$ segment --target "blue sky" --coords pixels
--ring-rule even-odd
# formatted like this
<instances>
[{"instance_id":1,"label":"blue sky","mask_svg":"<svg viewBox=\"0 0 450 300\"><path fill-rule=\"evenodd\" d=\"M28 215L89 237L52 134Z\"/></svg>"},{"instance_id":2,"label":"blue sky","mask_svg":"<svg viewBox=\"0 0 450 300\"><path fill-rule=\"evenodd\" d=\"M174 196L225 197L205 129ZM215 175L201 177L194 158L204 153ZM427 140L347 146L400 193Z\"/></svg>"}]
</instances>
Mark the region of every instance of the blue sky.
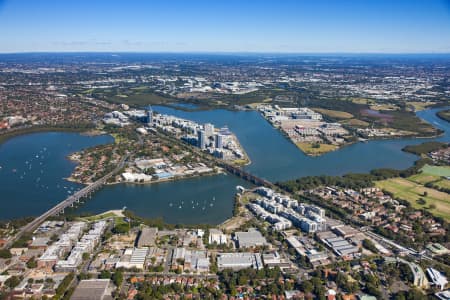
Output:
<instances>
[{"instance_id":1,"label":"blue sky","mask_svg":"<svg viewBox=\"0 0 450 300\"><path fill-rule=\"evenodd\" d=\"M423 52L450 53L450 0L309 0L276 0L270 1L258 0L212 0L208 1L194 0L126 0L0 0L0 52L69 51L113 51L166 52L316 52L333 53L337 52L376 53L419 53Z\"/></svg>"}]
</instances>

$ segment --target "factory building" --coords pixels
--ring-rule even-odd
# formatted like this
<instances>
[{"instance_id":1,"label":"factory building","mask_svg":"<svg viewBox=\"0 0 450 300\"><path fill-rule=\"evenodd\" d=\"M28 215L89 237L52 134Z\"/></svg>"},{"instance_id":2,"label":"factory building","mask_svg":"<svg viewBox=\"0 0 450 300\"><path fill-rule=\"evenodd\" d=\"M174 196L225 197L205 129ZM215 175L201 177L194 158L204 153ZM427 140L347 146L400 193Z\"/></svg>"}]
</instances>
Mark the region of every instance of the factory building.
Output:
<instances>
[{"instance_id":1,"label":"factory building","mask_svg":"<svg viewBox=\"0 0 450 300\"><path fill-rule=\"evenodd\" d=\"M91 279L87 280L81 280L75 290L70 299L73 300L97 300L112 299L111 293L112 289L110 286L111 282L110 279Z\"/></svg>"},{"instance_id":2,"label":"factory building","mask_svg":"<svg viewBox=\"0 0 450 300\"><path fill-rule=\"evenodd\" d=\"M260 232L255 229L249 229L249 231L247 232L236 232L234 237L238 248L248 248L267 245L267 242Z\"/></svg>"},{"instance_id":3,"label":"factory building","mask_svg":"<svg viewBox=\"0 0 450 300\"><path fill-rule=\"evenodd\" d=\"M217 262L219 270L221 270L229 268L234 270L238 270L251 267L258 270L264 267L262 262L261 255L258 253L242 252L244 253L219 253L217 257Z\"/></svg>"}]
</instances>

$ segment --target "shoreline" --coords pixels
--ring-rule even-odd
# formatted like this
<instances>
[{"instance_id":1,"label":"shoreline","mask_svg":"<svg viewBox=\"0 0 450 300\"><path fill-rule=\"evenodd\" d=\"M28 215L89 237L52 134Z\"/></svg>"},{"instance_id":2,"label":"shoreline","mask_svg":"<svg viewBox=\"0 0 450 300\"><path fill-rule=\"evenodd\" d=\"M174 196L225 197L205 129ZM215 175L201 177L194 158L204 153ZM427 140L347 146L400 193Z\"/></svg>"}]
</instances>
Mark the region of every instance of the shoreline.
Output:
<instances>
[{"instance_id":1,"label":"shoreline","mask_svg":"<svg viewBox=\"0 0 450 300\"><path fill-rule=\"evenodd\" d=\"M223 168L218 168L217 172L208 173L191 176L186 176L176 177L176 176L169 178L160 179L152 181L140 182L129 182L125 181L115 182L108 182L103 185L107 186L111 186L121 184L143 185L148 185L160 183L170 182L182 180L191 179L209 176L214 176L224 174L222 175L227 175L227 172L222 169ZM74 179L70 177L64 178L64 180L86 186L91 184L93 183L84 183L80 181Z\"/></svg>"},{"instance_id":2,"label":"shoreline","mask_svg":"<svg viewBox=\"0 0 450 300\"><path fill-rule=\"evenodd\" d=\"M346 142L345 144L341 145L334 149L320 154L311 154L303 151L280 127L273 124L266 118L260 113L260 115L269 125L280 133L300 151L300 152L309 157L319 157L326 154L338 151L346 147L350 146L359 142L367 142L380 140L385 141L391 140L412 139L432 139L441 137L445 135L445 131L438 128L434 126L430 123L430 125L437 129L439 133L428 136L407 135L399 136L399 135L380 137L370 137L363 141L362 140L358 140L350 142ZM435 114L441 119L438 115L437 113ZM447 122L449 121L442 119Z\"/></svg>"},{"instance_id":3,"label":"shoreline","mask_svg":"<svg viewBox=\"0 0 450 300\"><path fill-rule=\"evenodd\" d=\"M24 127L26 128L21 127L0 133L0 145L4 143L10 139L23 135L45 132L68 132L79 133L81 134L85 132L89 132L93 128L76 128L60 126L33 126L29 127ZM103 134L98 134L101 135Z\"/></svg>"},{"instance_id":4,"label":"shoreline","mask_svg":"<svg viewBox=\"0 0 450 300\"><path fill-rule=\"evenodd\" d=\"M440 114L442 112L446 112L446 111L450 112L450 109L446 110L446 109L442 110L441 110L437 112L436 111L436 116L440 119L446 122L449 122L450 124L450 119L447 119Z\"/></svg>"}]
</instances>

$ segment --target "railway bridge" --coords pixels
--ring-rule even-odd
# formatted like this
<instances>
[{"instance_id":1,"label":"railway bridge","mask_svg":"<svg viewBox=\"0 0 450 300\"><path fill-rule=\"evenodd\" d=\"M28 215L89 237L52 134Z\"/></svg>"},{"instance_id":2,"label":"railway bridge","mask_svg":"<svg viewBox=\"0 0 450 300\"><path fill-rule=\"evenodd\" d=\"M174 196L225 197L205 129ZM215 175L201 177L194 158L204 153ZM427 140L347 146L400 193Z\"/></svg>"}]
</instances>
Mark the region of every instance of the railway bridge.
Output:
<instances>
[{"instance_id":1,"label":"railway bridge","mask_svg":"<svg viewBox=\"0 0 450 300\"><path fill-rule=\"evenodd\" d=\"M230 173L243 179L253 184L258 185L265 186L271 188L273 188L275 185L271 182L265 179L259 177L250 173L250 172L246 171L239 167L223 162L218 161L217 163L219 166L223 168Z\"/></svg>"}]
</instances>

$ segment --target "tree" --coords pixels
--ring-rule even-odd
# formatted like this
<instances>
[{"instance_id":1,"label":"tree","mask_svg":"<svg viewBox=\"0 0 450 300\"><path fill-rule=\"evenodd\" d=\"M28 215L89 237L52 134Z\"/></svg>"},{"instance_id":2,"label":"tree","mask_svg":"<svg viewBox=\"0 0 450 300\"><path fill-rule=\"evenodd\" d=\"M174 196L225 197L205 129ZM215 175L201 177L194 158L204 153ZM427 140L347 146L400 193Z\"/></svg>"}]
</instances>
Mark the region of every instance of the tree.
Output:
<instances>
[{"instance_id":1,"label":"tree","mask_svg":"<svg viewBox=\"0 0 450 300\"><path fill-rule=\"evenodd\" d=\"M376 297L378 298L376 299L380 299L382 295L381 292L378 287L374 284L370 282L368 282L367 281L366 286L367 293Z\"/></svg>"},{"instance_id":2,"label":"tree","mask_svg":"<svg viewBox=\"0 0 450 300\"><path fill-rule=\"evenodd\" d=\"M426 204L426 200L423 198L419 198L417 201L416 199L416 203L420 205L425 205Z\"/></svg>"},{"instance_id":3,"label":"tree","mask_svg":"<svg viewBox=\"0 0 450 300\"><path fill-rule=\"evenodd\" d=\"M65 276L65 277L61 282L58 287L57 286L56 293L57 299L61 298L61 297L69 286L73 279L74 279L75 275L74 273L69 273L69 274Z\"/></svg>"},{"instance_id":4,"label":"tree","mask_svg":"<svg viewBox=\"0 0 450 300\"><path fill-rule=\"evenodd\" d=\"M406 299L409 300L423 300L428 299L426 295L422 294L424 293L420 291L420 290L416 288L413 288L409 290L406 296Z\"/></svg>"},{"instance_id":5,"label":"tree","mask_svg":"<svg viewBox=\"0 0 450 300\"><path fill-rule=\"evenodd\" d=\"M404 294L403 293L399 293L395 295L394 300L406 300L406 298Z\"/></svg>"},{"instance_id":6,"label":"tree","mask_svg":"<svg viewBox=\"0 0 450 300\"><path fill-rule=\"evenodd\" d=\"M15 276L13 276L9 278L5 281L5 285L11 289L12 289L18 285L19 285L21 281L19 277Z\"/></svg>"},{"instance_id":7,"label":"tree","mask_svg":"<svg viewBox=\"0 0 450 300\"><path fill-rule=\"evenodd\" d=\"M373 242L369 239L364 239L362 243L363 247L369 250L374 253L378 253L378 251Z\"/></svg>"},{"instance_id":8,"label":"tree","mask_svg":"<svg viewBox=\"0 0 450 300\"><path fill-rule=\"evenodd\" d=\"M32 269L37 267L37 263L34 256L30 258L26 264L27 268Z\"/></svg>"},{"instance_id":9,"label":"tree","mask_svg":"<svg viewBox=\"0 0 450 300\"><path fill-rule=\"evenodd\" d=\"M99 276L100 279L110 279L111 277L111 272L108 271L108 270L105 270L101 271L101 272Z\"/></svg>"},{"instance_id":10,"label":"tree","mask_svg":"<svg viewBox=\"0 0 450 300\"><path fill-rule=\"evenodd\" d=\"M78 280L85 280L90 278L90 275L86 273L83 272L78 275Z\"/></svg>"},{"instance_id":11,"label":"tree","mask_svg":"<svg viewBox=\"0 0 450 300\"><path fill-rule=\"evenodd\" d=\"M0 258L7 259L11 258L12 256L12 255L9 250L5 249L0 249Z\"/></svg>"},{"instance_id":12,"label":"tree","mask_svg":"<svg viewBox=\"0 0 450 300\"><path fill-rule=\"evenodd\" d=\"M123 279L123 271L119 269L113 274L113 275L112 279L114 283L117 287L120 287L122 285Z\"/></svg>"},{"instance_id":13,"label":"tree","mask_svg":"<svg viewBox=\"0 0 450 300\"><path fill-rule=\"evenodd\" d=\"M302 281L300 285L300 289L305 293L309 293L312 292L313 288L314 288L313 284L309 281Z\"/></svg>"},{"instance_id":14,"label":"tree","mask_svg":"<svg viewBox=\"0 0 450 300\"><path fill-rule=\"evenodd\" d=\"M113 233L118 234L123 234L128 233L129 229L129 225L126 223L121 223L114 226L114 228L112 230Z\"/></svg>"}]
</instances>

